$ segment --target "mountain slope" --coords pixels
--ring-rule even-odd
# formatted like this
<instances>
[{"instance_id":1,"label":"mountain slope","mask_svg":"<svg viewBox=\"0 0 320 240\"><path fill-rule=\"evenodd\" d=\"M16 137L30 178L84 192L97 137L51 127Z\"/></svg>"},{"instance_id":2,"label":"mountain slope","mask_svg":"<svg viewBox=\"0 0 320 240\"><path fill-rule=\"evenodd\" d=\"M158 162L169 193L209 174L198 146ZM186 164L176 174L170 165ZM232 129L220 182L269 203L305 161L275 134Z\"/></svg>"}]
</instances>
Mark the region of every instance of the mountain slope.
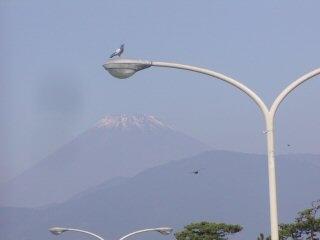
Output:
<instances>
[{"instance_id":1,"label":"mountain slope","mask_svg":"<svg viewBox=\"0 0 320 240\"><path fill-rule=\"evenodd\" d=\"M6 214L0 214L6 219L11 219L10 224L4 223L0 225L0 231L3 235L3 239L27 239L46 238L51 237L46 228L56 225L84 228L99 233L107 239L114 238L132 230L153 226L168 225L178 229L193 221L207 220L240 224L244 226L243 232L239 235L240 239L255 239L259 232L269 232L269 211L267 167L267 158L263 155L247 154L222 151L211 151L189 158L168 163L145 171L129 179L123 179L114 186L113 182L100 185L97 189L63 203L45 209L25 211L1 209L0 213L6 210ZM309 207L310 202L320 197L319 180L320 167L312 163L320 161L320 155L294 155L278 156L277 163L279 212L280 222L286 222L292 220L298 210ZM198 175L189 173L195 169L201 169Z\"/></svg>"},{"instance_id":2,"label":"mountain slope","mask_svg":"<svg viewBox=\"0 0 320 240\"><path fill-rule=\"evenodd\" d=\"M208 148L204 144L169 127L154 117L141 115L137 116L133 116L119 115L106 117L97 123L97 125L87 131L51 155L4 186L0 190L1 194L0 201L1 205L14 206L38 206L46 204L64 201L74 195L86 189L97 185L112 178L121 176L126 177L131 176L145 169L174 160L196 154Z\"/></svg>"}]
</instances>

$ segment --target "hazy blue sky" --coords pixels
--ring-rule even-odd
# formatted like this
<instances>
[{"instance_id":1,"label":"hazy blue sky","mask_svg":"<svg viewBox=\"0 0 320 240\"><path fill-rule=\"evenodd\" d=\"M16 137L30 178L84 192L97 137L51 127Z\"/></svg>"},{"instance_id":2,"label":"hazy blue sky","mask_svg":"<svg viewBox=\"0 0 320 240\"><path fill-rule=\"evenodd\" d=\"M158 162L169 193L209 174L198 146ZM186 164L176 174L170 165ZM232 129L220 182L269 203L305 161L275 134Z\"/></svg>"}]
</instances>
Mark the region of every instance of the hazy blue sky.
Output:
<instances>
[{"instance_id":1,"label":"hazy blue sky","mask_svg":"<svg viewBox=\"0 0 320 240\"><path fill-rule=\"evenodd\" d=\"M240 91L220 82L198 74L169 69L149 69L136 75L132 79L120 81L109 76L102 67L112 51L122 43L127 44L123 57L177 62L206 67L226 74L239 80L254 90L269 104L282 89L299 76L320 66L320 45L319 16L320 2L315 0L303 1L291 0L251 1L190 1L106 0L96 1L0 0L0 26L1 30L0 55L0 146L1 168L13 172L31 165L91 126L105 115L123 113L133 114L138 113L154 115L181 130L211 145L215 148L251 152L265 153L264 120L256 105ZM320 127L320 78L313 80L302 86L285 101L278 112L276 124L277 136L276 143L278 153L304 152L309 153L320 153L319 141Z\"/></svg>"}]
</instances>

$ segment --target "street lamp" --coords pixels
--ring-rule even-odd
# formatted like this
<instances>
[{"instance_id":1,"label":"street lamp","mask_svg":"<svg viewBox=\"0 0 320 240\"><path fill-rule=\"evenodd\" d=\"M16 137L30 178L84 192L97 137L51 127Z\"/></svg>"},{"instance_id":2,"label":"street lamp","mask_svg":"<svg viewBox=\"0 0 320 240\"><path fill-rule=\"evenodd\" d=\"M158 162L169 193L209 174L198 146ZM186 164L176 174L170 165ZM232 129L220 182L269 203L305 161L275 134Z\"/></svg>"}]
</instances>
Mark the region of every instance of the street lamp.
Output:
<instances>
[{"instance_id":1,"label":"street lamp","mask_svg":"<svg viewBox=\"0 0 320 240\"><path fill-rule=\"evenodd\" d=\"M144 229L133 232L126 235L120 238L119 240L123 240L133 235L142 233L147 232L154 231L159 233L163 235L170 235L168 234L172 233L173 229L168 227L159 227L161 228L156 228ZM54 227L49 229L50 232L55 235L59 235L67 231L71 231L83 233L93 236L99 239L100 240L104 240L103 238L93 233L84 230L71 228Z\"/></svg>"},{"instance_id":2,"label":"street lamp","mask_svg":"<svg viewBox=\"0 0 320 240\"><path fill-rule=\"evenodd\" d=\"M49 229L50 232L55 235L59 235L67 231L71 231L78 232L93 236L99 239L100 240L104 240L103 238L95 234L88 231L83 230L79 229L70 228L54 227Z\"/></svg>"},{"instance_id":3,"label":"street lamp","mask_svg":"<svg viewBox=\"0 0 320 240\"><path fill-rule=\"evenodd\" d=\"M235 80L220 73L206 69L192 66L175 63L161 62L118 58L109 60L103 67L113 76L121 79L130 77L138 71L152 66L182 69L207 75L223 81L239 89L251 98L257 105L261 111L265 119L266 130L265 131L267 138L268 171L269 181L269 191L270 213L271 237L272 240L279 240L278 227L277 201L276 180L275 160L274 139L274 121L276 112L280 104L288 94L301 84L310 79L320 74L320 68L314 70L302 76L293 82L282 91L274 101L270 109L267 106L257 94L253 91L238 81Z\"/></svg>"},{"instance_id":4,"label":"street lamp","mask_svg":"<svg viewBox=\"0 0 320 240\"><path fill-rule=\"evenodd\" d=\"M127 78L131 76L137 72L137 71L142 70L151 66L151 63L146 61L138 60L133 61L124 59L115 59L107 63L105 67L112 76L122 79Z\"/></svg>"}]
</instances>

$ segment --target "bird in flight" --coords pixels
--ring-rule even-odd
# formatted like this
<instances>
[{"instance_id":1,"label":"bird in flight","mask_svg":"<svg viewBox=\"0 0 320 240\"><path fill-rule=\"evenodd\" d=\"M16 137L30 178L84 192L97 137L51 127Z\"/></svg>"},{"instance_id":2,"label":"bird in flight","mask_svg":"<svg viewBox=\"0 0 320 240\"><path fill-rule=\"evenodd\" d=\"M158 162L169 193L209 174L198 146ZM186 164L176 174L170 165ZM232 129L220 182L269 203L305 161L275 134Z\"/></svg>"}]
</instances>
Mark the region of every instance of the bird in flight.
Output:
<instances>
[{"instance_id":1,"label":"bird in flight","mask_svg":"<svg viewBox=\"0 0 320 240\"><path fill-rule=\"evenodd\" d=\"M287 147L290 147L291 145L292 144L287 144Z\"/></svg>"},{"instance_id":2,"label":"bird in flight","mask_svg":"<svg viewBox=\"0 0 320 240\"><path fill-rule=\"evenodd\" d=\"M110 58L112 58L116 56L119 56L120 57L124 50L124 44L123 44L119 47L121 48L116 49L114 53L111 54Z\"/></svg>"},{"instance_id":3,"label":"bird in flight","mask_svg":"<svg viewBox=\"0 0 320 240\"><path fill-rule=\"evenodd\" d=\"M200 170L204 169L202 168L200 169L195 170L191 172L189 172L195 175L199 174Z\"/></svg>"}]
</instances>

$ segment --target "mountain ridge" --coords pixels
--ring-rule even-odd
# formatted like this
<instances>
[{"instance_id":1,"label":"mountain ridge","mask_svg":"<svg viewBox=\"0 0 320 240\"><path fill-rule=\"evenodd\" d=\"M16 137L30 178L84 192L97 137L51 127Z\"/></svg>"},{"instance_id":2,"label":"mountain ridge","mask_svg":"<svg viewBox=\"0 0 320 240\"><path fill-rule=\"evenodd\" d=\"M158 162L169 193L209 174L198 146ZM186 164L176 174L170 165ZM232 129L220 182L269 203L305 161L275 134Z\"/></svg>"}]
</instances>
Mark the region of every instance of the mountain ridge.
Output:
<instances>
[{"instance_id":1,"label":"mountain ridge","mask_svg":"<svg viewBox=\"0 0 320 240\"><path fill-rule=\"evenodd\" d=\"M199 153L210 148L203 143L166 125L153 116L147 116L143 115L135 116L119 115L104 118L95 125L47 157L31 168L27 170L1 188L0 204L4 206L39 206L53 203L62 202L76 194L84 190L97 185L109 179L116 177L126 177L135 175L138 172L151 167ZM100 123L104 123L103 127Z\"/></svg>"},{"instance_id":2,"label":"mountain ridge","mask_svg":"<svg viewBox=\"0 0 320 240\"><path fill-rule=\"evenodd\" d=\"M169 225L178 230L190 222L203 220L241 224L245 228L236 239L254 239L260 232L269 233L269 209L267 163L267 156L260 154L241 153L226 151L206 151L195 156L169 162L143 171L130 178L124 180L121 184L111 186L106 183L95 191L53 206L41 210L27 209L13 209L9 210L1 208L2 216L11 219L10 224L4 223L0 228L4 238L8 240L22 238L29 239L50 237L47 228L55 225L77 227L98 232L109 238L113 238L131 230L152 226ZM279 222L288 222L294 219L296 212L309 206L310 202L318 198L320 194L317 182L320 169L309 163L315 161L320 161L320 155L309 158L305 156L306 162L296 159L287 154L285 158L277 157L277 175L279 211ZM198 175L189 173L196 168L203 168ZM300 176L302 170L309 174Z\"/></svg>"}]
</instances>

